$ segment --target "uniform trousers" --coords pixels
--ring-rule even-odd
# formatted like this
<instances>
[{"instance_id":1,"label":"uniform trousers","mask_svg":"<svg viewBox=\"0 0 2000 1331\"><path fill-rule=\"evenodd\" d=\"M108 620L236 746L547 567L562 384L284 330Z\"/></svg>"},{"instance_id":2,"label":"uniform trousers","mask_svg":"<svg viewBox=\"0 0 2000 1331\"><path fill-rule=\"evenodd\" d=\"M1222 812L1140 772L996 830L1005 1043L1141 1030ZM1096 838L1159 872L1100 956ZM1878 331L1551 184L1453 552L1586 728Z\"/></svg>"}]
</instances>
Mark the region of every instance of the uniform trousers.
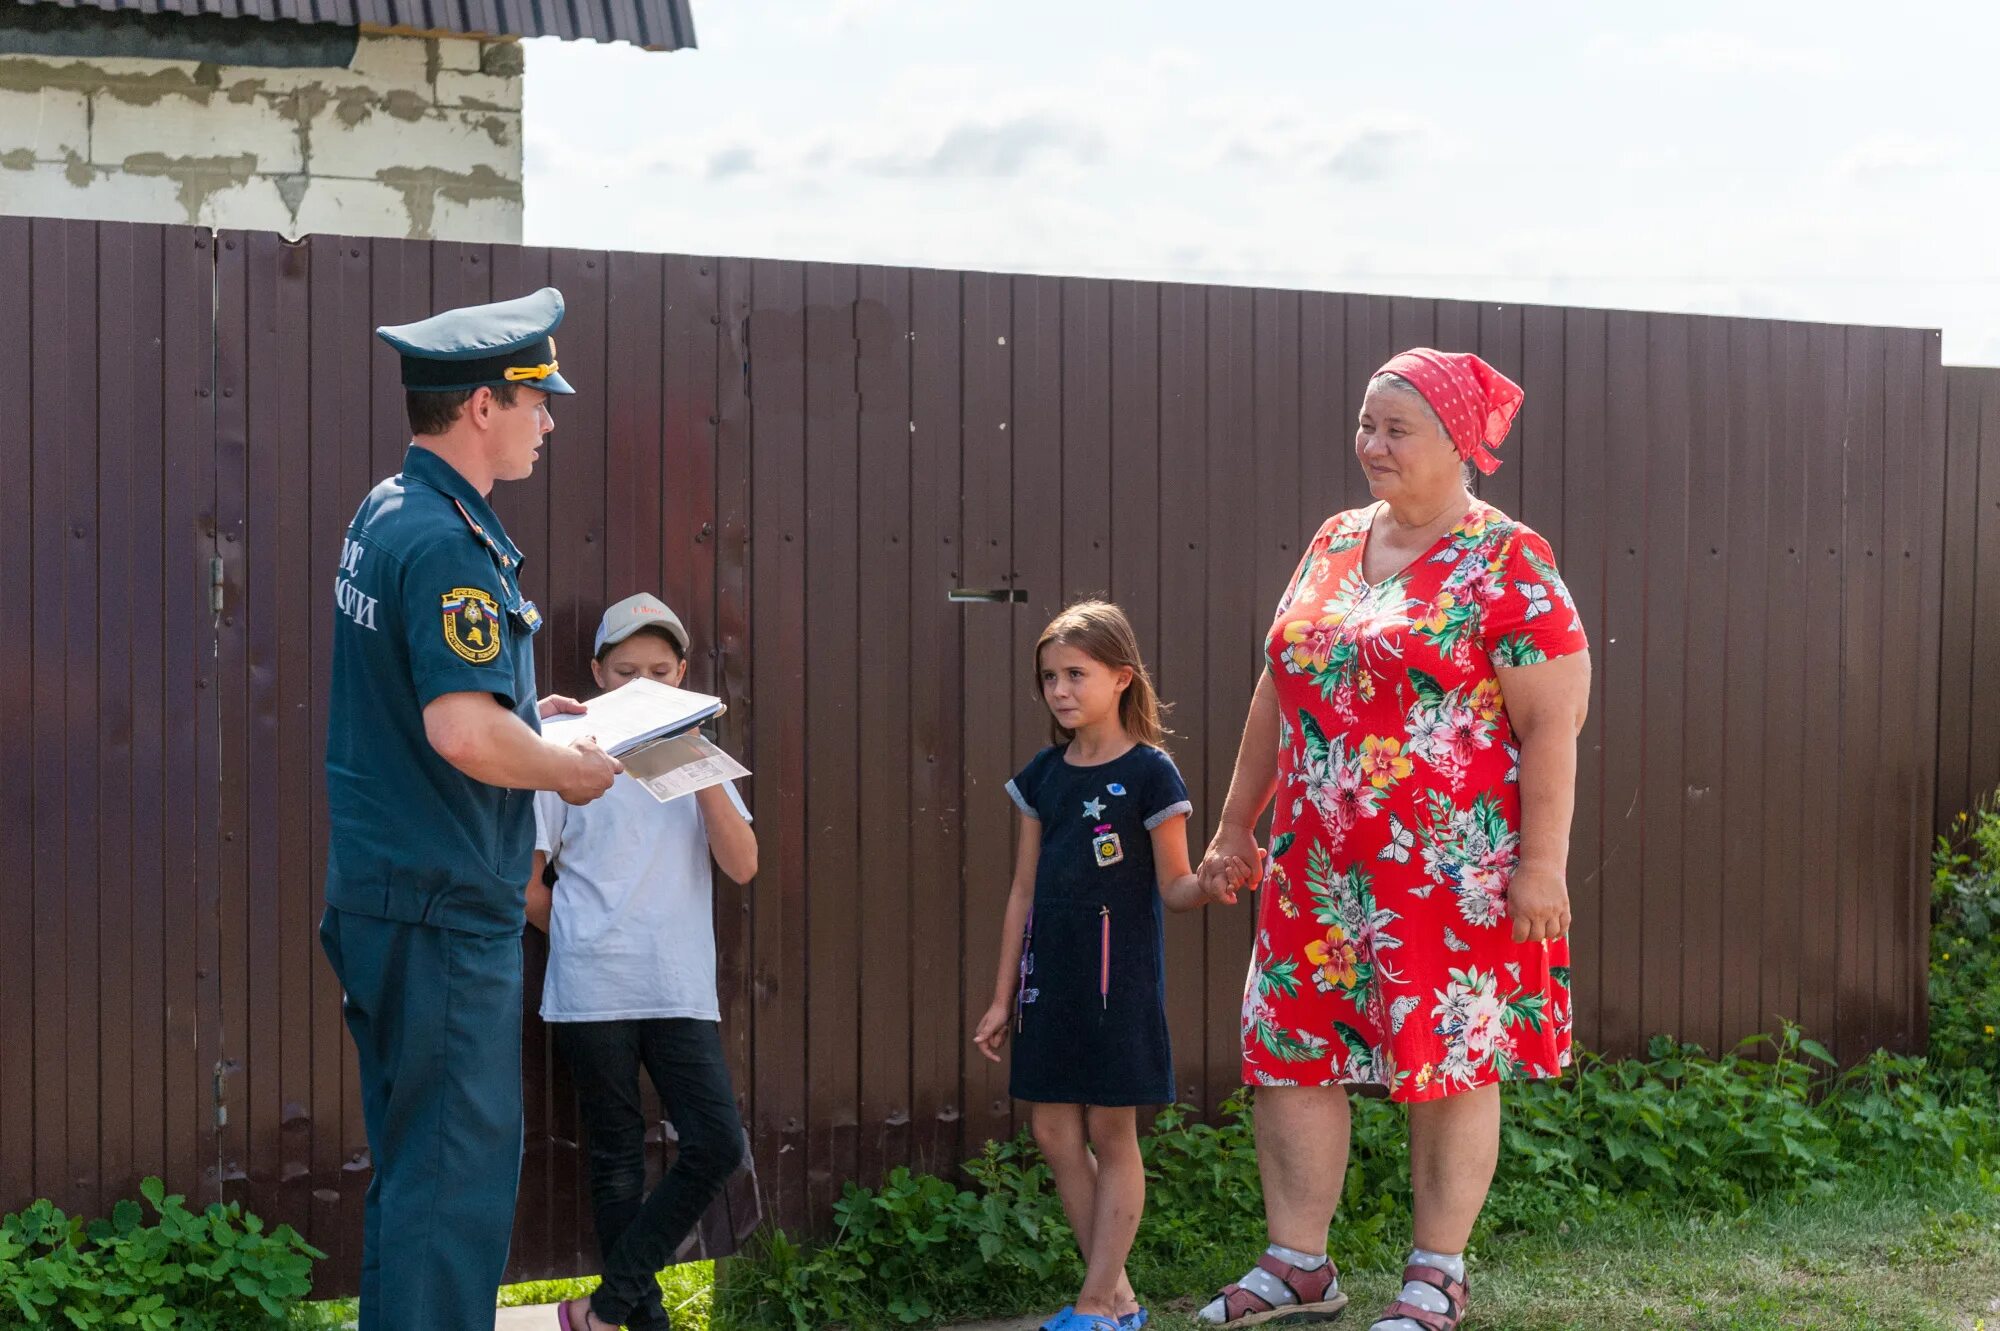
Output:
<instances>
[{"instance_id":1,"label":"uniform trousers","mask_svg":"<svg viewBox=\"0 0 2000 1331\"><path fill-rule=\"evenodd\" d=\"M374 1167L365 1200L359 1331L387 1331L420 1326L430 1331L491 1331L514 1221L523 1145L523 1111L520 1076L522 965L519 935L483 936L429 925L380 919L329 907L321 924L321 943L344 992L344 1016L357 1050L365 1125Z\"/></svg>"}]
</instances>

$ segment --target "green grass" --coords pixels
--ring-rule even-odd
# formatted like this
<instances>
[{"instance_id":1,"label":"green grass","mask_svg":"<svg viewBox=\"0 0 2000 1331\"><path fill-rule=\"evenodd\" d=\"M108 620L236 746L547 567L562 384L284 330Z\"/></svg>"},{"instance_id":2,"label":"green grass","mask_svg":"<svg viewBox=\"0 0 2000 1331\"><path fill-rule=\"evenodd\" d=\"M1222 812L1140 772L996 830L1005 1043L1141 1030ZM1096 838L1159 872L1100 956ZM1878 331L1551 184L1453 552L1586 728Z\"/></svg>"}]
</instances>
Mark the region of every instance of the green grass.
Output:
<instances>
[{"instance_id":1,"label":"green grass","mask_svg":"<svg viewBox=\"0 0 2000 1331\"><path fill-rule=\"evenodd\" d=\"M2000 1196L1967 1179L1962 1185L1926 1196L1907 1189L1855 1186L1811 1203L1759 1206L1735 1218L1703 1219L1617 1214L1555 1233L1507 1235L1491 1239L1472 1255L1472 1308L1467 1331L1640 1331L1775 1331L1779 1329L1934 1331L2000 1331ZM1399 1271L1349 1269L1342 1280L1354 1300L1341 1324L1362 1329L1396 1292ZM1158 1300L1156 1324L1164 1331L1194 1329L1195 1297ZM1254 1257L1256 1235L1234 1244L1238 1266Z\"/></svg>"},{"instance_id":2,"label":"green grass","mask_svg":"<svg viewBox=\"0 0 2000 1331\"><path fill-rule=\"evenodd\" d=\"M713 1263L702 1262L668 1268L659 1277L665 1301L677 1331L710 1331L710 1313L714 1280ZM501 1287L497 1301L499 1307L535 1306L581 1297L593 1291L599 1283L596 1277L575 1279L527 1282ZM358 1312L354 1300L332 1300L306 1304L294 1313L292 1331L334 1331L352 1324Z\"/></svg>"},{"instance_id":3,"label":"green grass","mask_svg":"<svg viewBox=\"0 0 2000 1331\"><path fill-rule=\"evenodd\" d=\"M1833 1196L1799 1204L1766 1204L1731 1218L1669 1217L1628 1210L1547 1233L1498 1235L1472 1254L1473 1307L1467 1331L1805 1331L2000 1331L2000 1195L1969 1178L1956 1187L1928 1193L1876 1183L1851 1185ZM1254 1256L1260 1235L1218 1235L1204 1258L1177 1265L1182 1273L1198 1269L1211 1279L1187 1294L1146 1287L1165 1272L1135 1272L1161 1331L1192 1331L1203 1291L1235 1277ZM730 1331L720 1319L711 1324L714 1266L704 1263L668 1269L661 1282L678 1331ZM1361 1331L1397 1289L1397 1271L1346 1268L1342 1279L1354 1302L1339 1325ZM597 1283L590 1279L519 1284L501 1290L501 1306L547 1303L588 1293ZM332 1311L352 1316L352 1304L324 1304L307 1326L340 1326ZM994 1317L1018 1311L1052 1311L1068 1293L1052 1290L1048 1310L992 1309Z\"/></svg>"},{"instance_id":4,"label":"green grass","mask_svg":"<svg viewBox=\"0 0 2000 1331\"><path fill-rule=\"evenodd\" d=\"M677 1331L709 1331L714 1278L713 1263L701 1262L667 1268L659 1277L665 1303ZM529 1282L504 1287L499 1291L498 1306L509 1307L548 1304L584 1296L598 1287L597 1277L581 1279Z\"/></svg>"}]
</instances>

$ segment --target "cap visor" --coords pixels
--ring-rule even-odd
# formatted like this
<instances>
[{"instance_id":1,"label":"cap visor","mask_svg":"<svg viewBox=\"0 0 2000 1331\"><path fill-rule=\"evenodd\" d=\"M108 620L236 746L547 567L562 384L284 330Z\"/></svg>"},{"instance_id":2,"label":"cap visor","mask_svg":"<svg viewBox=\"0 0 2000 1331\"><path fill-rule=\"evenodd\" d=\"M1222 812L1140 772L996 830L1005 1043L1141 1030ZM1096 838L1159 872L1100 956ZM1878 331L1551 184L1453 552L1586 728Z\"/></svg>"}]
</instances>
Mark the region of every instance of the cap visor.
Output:
<instances>
[{"instance_id":1,"label":"cap visor","mask_svg":"<svg viewBox=\"0 0 2000 1331\"><path fill-rule=\"evenodd\" d=\"M528 382L548 393L559 395L571 395L575 393L574 389L558 372L552 372L543 379Z\"/></svg>"}]
</instances>

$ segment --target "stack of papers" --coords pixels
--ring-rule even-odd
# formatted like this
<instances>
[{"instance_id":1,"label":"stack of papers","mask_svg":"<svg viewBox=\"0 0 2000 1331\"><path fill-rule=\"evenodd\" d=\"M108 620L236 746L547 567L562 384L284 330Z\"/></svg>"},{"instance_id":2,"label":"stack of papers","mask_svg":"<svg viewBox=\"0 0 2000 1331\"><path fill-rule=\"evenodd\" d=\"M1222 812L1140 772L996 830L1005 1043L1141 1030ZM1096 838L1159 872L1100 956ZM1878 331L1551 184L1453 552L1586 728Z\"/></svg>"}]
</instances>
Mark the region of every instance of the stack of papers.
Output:
<instances>
[{"instance_id":1,"label":"stack of papers","mask_svg":"<svg viewBox=\"0 0 2000 1331\"><path fill-rule=\"evenodd\" d=\"M542 723L545 735L562 744L586 734L625 765L626 771L663 804L715 784L749 775L748 770L700 734L698 727L726 711L720 699L638 678L587 703L587 713L549 718Z\"/></svg>"}]
</instances>

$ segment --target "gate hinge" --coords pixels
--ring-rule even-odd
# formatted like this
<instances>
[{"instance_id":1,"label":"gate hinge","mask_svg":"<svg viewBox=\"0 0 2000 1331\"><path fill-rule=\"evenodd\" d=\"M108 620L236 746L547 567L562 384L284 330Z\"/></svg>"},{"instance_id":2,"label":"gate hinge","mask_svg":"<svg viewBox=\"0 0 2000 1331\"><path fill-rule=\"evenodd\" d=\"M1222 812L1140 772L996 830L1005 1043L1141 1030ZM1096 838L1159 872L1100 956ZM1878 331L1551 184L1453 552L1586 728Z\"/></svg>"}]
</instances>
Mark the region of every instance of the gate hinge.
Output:
<instances>
[{"instance_id":1,"label":"gate hinge","mask_svg":"<svg viewBox=\"0 0 2000 1331\"><path fill-rule=\"evenodd\" d=\"M219 555L211 559L211 612L220 613L224 607L225 569L224 561Z\"/></svg>"}]
</instances>

